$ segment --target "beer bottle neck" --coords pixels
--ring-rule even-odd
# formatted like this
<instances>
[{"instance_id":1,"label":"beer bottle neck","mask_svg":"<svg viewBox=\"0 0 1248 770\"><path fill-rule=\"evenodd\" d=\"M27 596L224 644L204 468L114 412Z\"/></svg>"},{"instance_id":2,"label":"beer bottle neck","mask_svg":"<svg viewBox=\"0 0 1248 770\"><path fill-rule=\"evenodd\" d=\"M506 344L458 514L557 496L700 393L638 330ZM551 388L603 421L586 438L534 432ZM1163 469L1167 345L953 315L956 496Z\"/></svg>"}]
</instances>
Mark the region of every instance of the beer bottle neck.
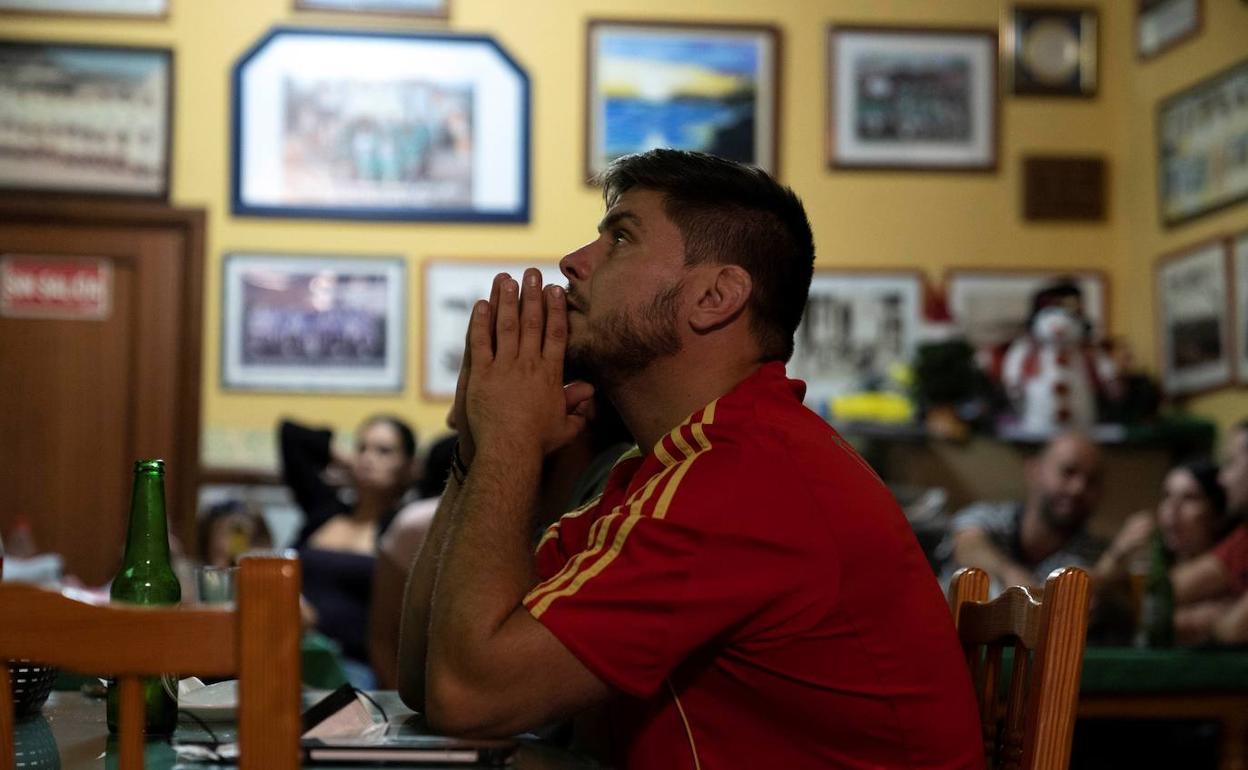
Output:
<instances>
[{"instance_id":1,"label":"beer bottle neck","mask_svg":"<svg viewBox=\"0 0 1248 770\"><path fill-rule=\"evenodd\" d=\"M128 532L124 560L127 565L158 561L166 564L170 563L170 555L163 483L163 475L152 471L140 471L135 473Z\"/></svg>"}]
</instances>

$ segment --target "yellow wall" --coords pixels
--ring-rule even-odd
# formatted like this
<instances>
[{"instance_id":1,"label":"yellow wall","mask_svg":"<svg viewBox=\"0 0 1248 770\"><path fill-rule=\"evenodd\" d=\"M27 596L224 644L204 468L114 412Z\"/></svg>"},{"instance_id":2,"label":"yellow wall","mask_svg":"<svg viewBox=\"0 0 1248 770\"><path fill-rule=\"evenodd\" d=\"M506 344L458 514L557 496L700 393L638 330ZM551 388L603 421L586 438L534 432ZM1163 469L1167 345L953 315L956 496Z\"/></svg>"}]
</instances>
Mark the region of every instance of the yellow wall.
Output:
<instances>
[{"instance_id":1,"label":"yellow wall","mask_svg":"<svg viewBox=\"0 0 1248 770\"><path fill-rule=\"evenodd\" d=\"M205 315L203 415L207 464L272 463L271 428L277 415L288 414L349 430L367 414L383 410L408 414L425 435L438 431L447 405L420 399L420 314L412 312L408 344L407 391L398 397L256 395L223 392L218 385L220 257L235 250L406 256L409 266L409 298L421 297L421 263L429 257L480 256L553 258L590 237L601 209L597 193L581 184L584 115L585 21L592 17L767 22L782 30L781 177L804 197L813 223L820 265L916 267L936 281L947 266L1100 268L1112 273L1113 331L1126 334L1141 348L1151 346L1150 270L1151 260L1161 250L1248 221L1248 206L1163 236L1155 221L1151 111L1156 98L1243 54L1248 36L1248 11L1236 0L1205 0L1211 17L1203 37L1149 65L1136 64L1130 33L1132 2L1095 0L1102 13L1102 86L1095 100L1002 97L1000 167L997 174L828 172L824 164L826 26L829 22L997 27L1010 3L996 0L840 0L836 2L725 0L453 0L450 23L292 11L293 0L174 0L170 20L159 22L0 17L6 37L165 45L175 48L177 73L172 202L209 211ZM526 225L401 224L234 218L228 204L230 69L234 60L272 25L448 29L494 35L531 76L533 98L532 221ZM1107 225L1028 225L1019 218L1020 155L1029 152L1094 153L1106 156L1113 171L1112 218ZM1201 400L1197 407L1221 415L1244 410L1224 395Z\"/></svg>"},{"instance_id":2,"label":"yellow wall","mask_svg":"<svg viewBox=\"0 0 1248 770\"><path fill-rule=\"evenodd\" d=\"M1202 33L1154 59L1130 65L1126 80L1114 84L1122 93L1123 114L1118 122L1121 141L1131 151L1121 154L1113 184L1119 192L1114 210L1116 245L1112 261L1116 295L1125 299L1115 305L1115 324L1128 334L1138 358L1155 371L1158 358L1154 294L1154 268L1158 257L1221 235L1248 230L1248 202L1168 229L1162 227L1158 216L1156 150L1156 108L1158 101L1248 57L1248 7L1238 0L1204 0L1205 19ZM1193 413L1214 420L1223 432L1230 424L1248 417L1248 391L1242 386L1221 389L1189 400L1183 407ZM1130 12L1119 9L1118 15L1130 20Z\"/></svg>"}]
</instances>

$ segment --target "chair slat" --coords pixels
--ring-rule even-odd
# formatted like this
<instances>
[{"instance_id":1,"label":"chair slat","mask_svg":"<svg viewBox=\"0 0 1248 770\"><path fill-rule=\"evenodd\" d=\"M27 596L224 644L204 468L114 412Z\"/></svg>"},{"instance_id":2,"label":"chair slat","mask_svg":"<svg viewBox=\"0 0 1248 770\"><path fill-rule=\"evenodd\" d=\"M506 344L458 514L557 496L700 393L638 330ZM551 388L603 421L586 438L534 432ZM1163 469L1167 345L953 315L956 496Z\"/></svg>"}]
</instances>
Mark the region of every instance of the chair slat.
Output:
<instances>
[{"instance_id":1,"label":"chair slat","mask_svg":"<svg viewBox=\"0 0 1248 770\"><path fill-rule=\"evenodd\" d=\"M106 673L116 675L120 692L118 715L118 769L141 770L144 760L144 719L143 677L169 673L239 674L240 765L243 770L293 770L299 766L300 619L299 614L300 568L297 560L273 557L248 557L239 565L238 610L177 607L134 607L84 604L51 591L22 585L0 583L0 660L23 658L87 673ZM0 770L14 770L13 702L8 670L5 666L0 674Z\"/></svg>"},{"instance_id":2,"label":"chair slat","mask_svg":"<svg viewBox=\"0 0 1248 770\"><path fill-rule=\"evenodd\" d=\"M1010 587L995 600L987 602L988 576L982 569L961 569L950 584L948 596L975 685L983 726L988 767L998 770L1060 770L1068 765L1086 633L1090 581L1086 572L1076 568L1059 569L1049 576L1040 599L1024 587ZM1001 653L1003 645L1013 646L1014 655L1008 692L1001 694Z\"/></svg>"}]
</instances>

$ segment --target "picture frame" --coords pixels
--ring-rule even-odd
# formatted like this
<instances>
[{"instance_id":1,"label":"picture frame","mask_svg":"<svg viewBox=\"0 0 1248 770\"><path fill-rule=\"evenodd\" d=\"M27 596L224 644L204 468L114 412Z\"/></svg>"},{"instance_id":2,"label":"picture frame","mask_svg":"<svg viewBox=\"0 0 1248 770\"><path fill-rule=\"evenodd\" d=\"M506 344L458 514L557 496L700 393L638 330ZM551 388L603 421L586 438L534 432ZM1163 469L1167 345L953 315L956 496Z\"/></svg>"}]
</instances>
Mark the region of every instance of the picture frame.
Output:
<instances>
[{"instance_id":1,"label":"picture frame","mask_svg":"<svg viewBox=\"0 0 1248 770\"><path fill-rule=\"evenodd\" d=\"M544 284L565 283L556 261L507 258L449 258L428 260L423 267L423 296L424 318L421 356L423 397L432 400L453 399L464 352L465 336L473 305L478 299L487 299L490 295L493 279L498 273L507 272L519 281L525 269L536 266L541 271Z\"/></svg>"},{"instance_id":2,"label":"picture frame","mask_svg":"<svg viewBox=\"0 0 1248 770\"><path fill-rule=\"evenodd\" d=\"M1233 356L1231 350L1231 323L1230 258L1227 238L1219 238L1194 245L1161 257L1155 266L1156 316L1162 389L1168 396L1186 396L1218 388L1231 382L1233 375Z\"/></svg>"},{"instance_id":3,"label":"picture frame","mask_svg":"<svg viewBox=\"0 0 1248 770\"><path fill-rule=\"evenodd\" d=\"M0 190L30 192L166 200L170 192L170 147L173 130L173 53L169 48L117 46L0 40L0 113L10 117L10 129L0 132Z\"/></svg>"},{"instance_id":4,"label":"picture frame","mask_svg":"<svg viewBox=\"0 0 1248 770\"><path fill-rule=\"evenodd\" d=\"M244 216L427 221L522 222L529 220L530 90L528 75L491 37L428 32L355 31L276 27L239 58L233 70L232 212Z\"/></svg>"},{"instance_id":5,"label":"picture frame","mask_svg":"<svg viewBox=\"0 0 1248 770\"><path fill-rule=\"evenodd\" d=\"M702 151L760 167L774 175L779 168L778 109L780 98L781 31L770 25L683 23L645 20L591 19L587 25L586 120L585 175L587 182L617 156L659 147Z\"/></svg>"},{"instance_id":6,"label":"picture frame","mask_svg":"<svg viewBox=\"0 0 1248 770\"><path fill-rule=\"evenodd\" d=\"M294 0L294 9L300 11L319 11L375 14L395 16L411 16L444 19L449 16L449 0Z\"/></svg>"},{"instance_id":7,"label":"picture frame","mask_svg":"<svg viewBox=\"0 0 1248 770\"><path fill-rule=\"evenodd\" d=\"M1033 295L1045 287L1067 279L1074 281L1082 293L1084 315L1090 324L1093 339L1103 339L1109 336L1108 321L1110 317L1110 287L1105 273L1093 270L952 268L943 275L943 287L946 305L952 319L962 330L969 344L978 349L997 349L1026 333Z\"/></svg>"},{"instance_id":8,"label":"picture frame","mask_svg":"<svg viewBox=\"0 0 1248 770\"><path fill-rule=\"evenodd\" d=\"M1157 106L1158 180L1160 218L1165 226L1172 227L1248 200L1248 101L1241 96L1248 91L1248 59L1244 59L1162 100Z\"/></svg>"},{"instance_id":9,"label":"picture frame","mask_svg":"<svg viewBox=\"0 0 1248 770\"><path fill-rule=\"evenodd\" d=\"M897 269L815 268L805 311L795 335L795 349L787 367L788 376L807 382L806 404L822 406L836 396L861 389L865 380L885 377L893 363L910 363L916 348L923 312L925 285L922 273L917 270Z\"/></svg>"},{"instance_id":10,"label":"picture frame","mask_svg":"<svg viewBox=\"0 0 1248 770\"><path fill-rule=\"evenodd\" d=\"M1091 7L1020 5L1012 9L1010 23L1005 27L1006 51L1011 91L1017 95L1060 96L1090 98L1096 96L1098 85L1099 13Z\"/></svg>"},{"instance_id":11,"label":"picture frame","mask_svg":"<svg viewBox=\"0 0 1248 770\"><path fill-rule=\"evenodd\" d=\"M93 16L156 19L168 18L170 0L0 0L0 13L13 13L37 15Z\"/></svg>"},{"instance_id":12,"label":"picture frame","mask_svg":"<svg viewBox=\"0 0 1248 770\"><path fill-rule=\"evenodd\" d=\"M1141 60L1151 59L1198 35L1203 25L1203 0L1136 0L1135 36L1137 58Z\"/></svg>"},{"instance_id":13,"label":"picture frame","mask_svg":"<svg viewBox=\"0 0 1248 770\"><path fill-rule=\"evenodd\" d=\"M316 392L325 393L395 393L403 391L405 361L406 266L402 258L236 252L225 255L222 270L221 382L224 390Z\"/></svg>"},{"instance_id":14,"label":"picture frame","mask_svg":"<svg viewBox=\"0 0 1248 770\"><path fill-rule=\"evenodd\" d=\"M1248 231L1243 231L1232 239L1233 279L1234 306L1231 319L1235 333L1231 335L1235 345L1236 381L1241 385L1248 385Z\"/></svg>"},{"instance_id":15,"label":"picture frame","mask_svg":"<svg viewBox=\"0 0 1248 770\"><path fill-rule=\"evenodd\" d=\"M999 124L997 30L990 28L866 27L833 25L828 28L828 116L826 134L828 166L840 170L922 170L968 172L995 172L998 166Z\"/></svg>"}]
</instances>

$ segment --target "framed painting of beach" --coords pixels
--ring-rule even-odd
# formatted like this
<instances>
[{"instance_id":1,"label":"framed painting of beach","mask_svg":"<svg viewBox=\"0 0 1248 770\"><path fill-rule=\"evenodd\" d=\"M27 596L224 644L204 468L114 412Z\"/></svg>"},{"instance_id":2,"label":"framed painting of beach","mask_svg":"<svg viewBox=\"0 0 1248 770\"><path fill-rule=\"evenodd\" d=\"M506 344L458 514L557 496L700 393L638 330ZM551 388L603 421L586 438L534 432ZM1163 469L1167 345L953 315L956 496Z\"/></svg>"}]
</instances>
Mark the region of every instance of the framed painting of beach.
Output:
<instances>
[{"instance_id":1,"label":"framed painting of beach","mask_svg":"<svg viewBox=\"0 0 1248 770\"><path fill-rule=\"evenodd\" d=\"M701 151L757 166L774 174L777 168L777 107L779 92L779 30L769 26L680 24L645 21L592 20L588 28L586 179L592 178L612 160L626 154L658 148L670 148Z\"/></svg>"}]
</instances>

